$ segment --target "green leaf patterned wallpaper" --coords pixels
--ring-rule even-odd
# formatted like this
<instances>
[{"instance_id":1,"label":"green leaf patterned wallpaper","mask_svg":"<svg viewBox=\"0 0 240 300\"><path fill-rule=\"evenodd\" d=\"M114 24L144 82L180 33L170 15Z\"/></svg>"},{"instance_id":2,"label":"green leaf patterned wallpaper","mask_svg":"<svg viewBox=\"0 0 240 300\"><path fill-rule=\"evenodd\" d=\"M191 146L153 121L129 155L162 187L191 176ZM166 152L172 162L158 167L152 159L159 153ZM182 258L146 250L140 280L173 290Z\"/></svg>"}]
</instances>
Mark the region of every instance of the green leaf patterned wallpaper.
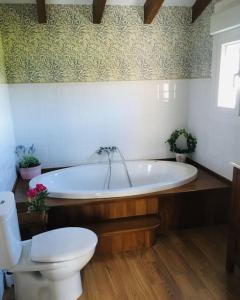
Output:
<instances>
[{"instance_id":1,"label":"green leaf patterned wallpaper","mask_svg":"<svg viewBox=\"0 0 240 300\"><path fill-rule=\"evenodd\" d=\"M168 79L207 78L211 76L212 39L209 33L210 29L210 20L216 0L212 2L192 26L191 21L191 8L181 7L163 7L151 25L143 25L143 7L123 6L107 6L104 15L103 21L101 25L92 24L91 6L67 5L47 5L48 21L47 25L39 25L36 20L36 5L0 5L0 27L3 43L7 81L11 83L69 82L124 80L147 80ZM5 78L3 50L0 42L0 81L4 82Z\"/></svg>"},{"instance_id":2,"label":"green leaf patterned wallpaper","mask_svg":"<svg viewBox=\"0 0 240 300\"><path fill-rule=\"evenodd\" d=\"M214 10L214 5L216 2L216 0L213 0L208 6L205 10L193 24L191 29L192 39L191 37L192 42L191 49L191 65L192 69L191 74L191 78L207 78L211 76L211 69L212 53L213 39L210 33L210 24L211 16Z\"/></svg>"},{"instance_id":3,"label":"green leaf patterned wallpaper","mask_svg":"<svg viewBox=\"0 0 240 300\"><path fill-rule=\"evenodd\" d=\"M1 4L0 9L0 27L2 34L4 48L7 79L9 83L72 82L122 80L182 79L191 77L191 9L184 7L163 7L151 25L143 25L143 8L132 6L107 6L104 15L102 25L94 25L91 21L91 6L67 5L47 5L48 21L47 25L38 24L36 20L36 6L31 4L21 5L13 5Z\"/></svg>"}]
</instances>

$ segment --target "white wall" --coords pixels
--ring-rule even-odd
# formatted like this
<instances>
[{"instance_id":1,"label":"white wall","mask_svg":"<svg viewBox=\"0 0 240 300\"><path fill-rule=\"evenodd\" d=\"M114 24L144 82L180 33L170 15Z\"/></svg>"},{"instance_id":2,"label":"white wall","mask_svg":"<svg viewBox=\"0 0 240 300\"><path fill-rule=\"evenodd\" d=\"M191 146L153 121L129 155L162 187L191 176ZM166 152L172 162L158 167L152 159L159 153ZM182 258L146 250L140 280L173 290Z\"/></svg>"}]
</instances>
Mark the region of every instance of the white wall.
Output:
<instances>
[{"instance_id":1,"label":"white wall","mask_svg":"<svg viewBox=\"0 0 240 300\"><path fill-rule=\"evenodd\" d=\"M9 86L16 139L17 144L29 145L33 142L37 147L39 157L43 163L44 167L56 167L73 165L98 159L93 153L99 146L110 145L116 145L121 148L127 159L156 158L164 158L172 156L165 141L174 128L187 127L198 139L197 149L193 158L200 163L231 180L232 174L232 168L229 161L240 161L240 118L233 118L228 114L218 109L213 97L211 79L196 79L194 80L162 81L126 82L54 84L18 84ZM163 95L168 96L168 92L163 91L169 87L169 99L164 99Z\"/></svg>"},{"instance_id":2,"label":"white wall","mask_svg":"<svg viewBox=\"0 0 240 300\"><path fill-rule=\"evenodd\" d=\"M96 157L92 155L99 146L110 145L118 145L128 159L153 158L165 158L171 155L165 142L172 130L179 127L186 127L187 118L188 80L183 80L172 81L115 82L58 84L23 84L9 85L16 139L17 144L23 144L27 145L34 143L38 150L38 154L45 167L65 166L74 165L91 160Z\"/></svg>"},{"instance_id":3,"label":"white wall","mask_svg":"<svg viewBox=\"0 0 240 300\"><path fill-rule=\"evenodd\" d=\"M214 13L211 19L211 34L215 34L226 31L236 28L239 28L240 26L239 13L240 15L240 5L239 0L224 0L217 3L215 5Z\"/></svg>"},{"instance_id":4,"label":"white wall","mask_svg":"<svg viewBox=\"0 0 240 300\"><path fill-rule=\"evenodd\" d=\"M193 157L197 161L201 164L227 178L232 179L232 168L230 164L231 161L240 161L240 117L237 117L226 109L225 110L217 107L216 99L212 95L212 79L197 79L195 80L190 80L189 104L188 117L188 128L198 137L198 143L196 152Z\"/></svg>"},{"instance_id":5,"label":"white wall","mask_svg":"<svg viewBox=\"0 0 240 300\"><path fill-rule=\"evenodd\" d=\"M15 141L13 128L11 111L9 98L8 89L6 84L0 84L0 191L11 190L14 184L16 178L15 165L15 153L14 155L15 147Z\"/></svg>"}]
</instances>

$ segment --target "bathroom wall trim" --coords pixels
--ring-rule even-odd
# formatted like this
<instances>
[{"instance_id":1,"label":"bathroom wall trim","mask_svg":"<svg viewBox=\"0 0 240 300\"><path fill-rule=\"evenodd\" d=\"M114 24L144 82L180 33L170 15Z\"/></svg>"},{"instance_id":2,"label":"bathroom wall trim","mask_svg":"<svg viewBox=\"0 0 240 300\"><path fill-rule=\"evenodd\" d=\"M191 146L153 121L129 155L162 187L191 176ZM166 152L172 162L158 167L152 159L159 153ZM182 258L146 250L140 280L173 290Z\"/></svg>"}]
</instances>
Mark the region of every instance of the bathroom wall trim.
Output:
<instances>
[{"instance_id":1,"label":"bathroom wall trim","mask_svg":"<svg viewBox=\"0 0 240 300\"><path fill-rule=\"evenodd\" d=\"M210 174L214 176L220 180L225 182L227 184L231 185L232 183L232 181L216 172L210 169L194 160L190 158L188 158L187 161L188 163L193 165L199 169L203 169L204 170Z\"/></svg>"}]
</instances>

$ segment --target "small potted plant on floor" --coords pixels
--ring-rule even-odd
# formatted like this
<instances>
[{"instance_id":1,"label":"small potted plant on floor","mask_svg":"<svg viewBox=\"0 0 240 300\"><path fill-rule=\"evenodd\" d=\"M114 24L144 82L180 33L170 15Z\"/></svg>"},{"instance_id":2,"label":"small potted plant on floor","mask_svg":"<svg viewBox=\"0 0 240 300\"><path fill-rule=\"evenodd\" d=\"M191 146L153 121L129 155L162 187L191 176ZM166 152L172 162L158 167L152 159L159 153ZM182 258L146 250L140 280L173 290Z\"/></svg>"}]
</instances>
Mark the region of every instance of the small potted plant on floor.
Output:
<instances>
[{"instance_id":1,"label":"small potted plant on floor","mask_svg":"<svg viewBox=\"0 0 240 300\"><path fill-rule=\"evenodd\" d=\"M48 196L48 190L44 185L40 184L36 184L35 188L28 190L27 195L27 210L18 213L20 225L24 238L30 238L34 235L46 231L47 227L48 217L48 213L49 207L46 205L45 200Z\"/></svg>"},{"instance_id":2,"label":"small potted plant on floor","mask_svg":"<svg viewBox=\"0 0 240 300\"><path fill-rule=\"evenodd\" d=\"M169 144L171 152L175 153L176 157L176 161L181 162L185 162L186 160L186 155L194 152L196 148L197 143L197 139L190 133L185 130L187 129L177 129L172 133L170 137L170 138L165 142Z\"/></svg>"},{"instance_id":3,"label":"small potted plant on floor","mask_svg":"<svg viewBox=\"0 0 240 300\"><path fill-rule=\"evenodd\" d=\"M41 174L41 164L39 160L39 159L34 156L35 150L36 152L34 145L33 145L28 148L22 145L20 145L16 147L16 151L15 151L18 158L18 163L19 171L21 175L22 179L29 180Z\"/></svg>"}]
</instances>

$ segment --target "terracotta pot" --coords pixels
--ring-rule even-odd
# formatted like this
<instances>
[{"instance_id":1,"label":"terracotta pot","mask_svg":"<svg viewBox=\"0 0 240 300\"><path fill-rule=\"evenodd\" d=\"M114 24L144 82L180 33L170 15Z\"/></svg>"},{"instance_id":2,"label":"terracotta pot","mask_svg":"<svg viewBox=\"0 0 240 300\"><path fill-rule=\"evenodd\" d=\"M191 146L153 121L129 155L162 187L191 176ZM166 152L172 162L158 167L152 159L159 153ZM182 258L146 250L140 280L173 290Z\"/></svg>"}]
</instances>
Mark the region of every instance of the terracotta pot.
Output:
<instances>
[{"instance_id":1,"label":"terracotta pot","mask_svg":"<svg viewBox=\"0 0 240 300\"><path fill-rule=\"evenodd\" d=\"M37 176L41 175L41 165L38 166L29 168L19 168L19 171L21 175L22 179L27 180L29 180Z\"/></svg>"},{"instance_id":2,"label":"terracotta pot","mask_svg":"<svg viewBox=\"0 0 240 300\"><path fill-rule=\"evenodd\" d=\"M181 154L177 153L175 154L176 156L176 161L178 162L185 163L186 161L186 156L187 158L186 154Z\"/></svg>"}]
</instances>

